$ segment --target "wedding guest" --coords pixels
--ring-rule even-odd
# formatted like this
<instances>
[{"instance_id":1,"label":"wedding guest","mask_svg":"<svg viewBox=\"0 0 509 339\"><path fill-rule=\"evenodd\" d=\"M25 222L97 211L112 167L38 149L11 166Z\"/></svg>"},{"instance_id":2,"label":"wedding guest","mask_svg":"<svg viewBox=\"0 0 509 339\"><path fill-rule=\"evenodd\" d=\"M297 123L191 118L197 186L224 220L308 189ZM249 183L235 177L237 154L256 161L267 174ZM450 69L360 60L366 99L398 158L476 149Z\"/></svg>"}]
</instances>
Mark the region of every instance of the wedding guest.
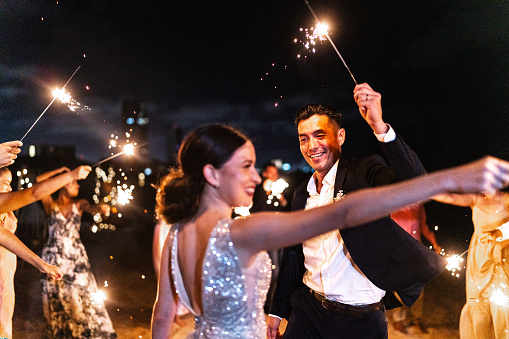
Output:
<instances>
[{"instance_id":1,"label":"wedding guest","mask_svg":"<svg viewBox=\"0 0 509 339\"><path fill-rule=\"evenodd\" d=\"M81 226L81 217L83 212L92 213L100 212L105 213L110 212L107 205L92 205L86 200L77 198L80 187L76 180L72 180L52 195L42 199L45 210L48 217L48 239L42 250L42 257L45 261L60 266L64 278L60 281L42 279L42 297L44 314L47 321L48 331L51 338L117 338L103 300L96 297L99 292L95 278L91 270L90 263L79 233ZM37 181L44 181L68 170L65 166L38 176Z\"/></svg>"},{"instance_id":2,"label":"wedding guest","mask_svg":"<svg viewBox=\"0 0 509 339\"><path fill-rule=\"evenodd\" d=\"M442 195L435 200L453 205L471 208L474 231L469 246L466 270L466 303L461 311L459 329L460 327L460 339L491 338L508 338L509 310L507 306L507 295L506 288L509 284L509 254L508 250L509 244L509 193L501 191L494 194L481 195L471 194L456 194Z\"/></svg>"},{"instance_id":3,"label":"wedding guest","mask_svg":"<svg viewBox=\"0 0 509 339\"><path fill-rule=\"evenodd\" d=\"M39 269L43 273L48 275L48 279L60 279L62 275L57 266L49 265L22 243L14 234L17 227L17 218L12 211L0 213L0 315L0 338L12 338L12 320L14 309L15 300L14 279L17 263L17 256ZM12 192L11 184L12 178L11 171L5 166L0 169L0 193L8 193Z\"/></svg>"}]
</instances>

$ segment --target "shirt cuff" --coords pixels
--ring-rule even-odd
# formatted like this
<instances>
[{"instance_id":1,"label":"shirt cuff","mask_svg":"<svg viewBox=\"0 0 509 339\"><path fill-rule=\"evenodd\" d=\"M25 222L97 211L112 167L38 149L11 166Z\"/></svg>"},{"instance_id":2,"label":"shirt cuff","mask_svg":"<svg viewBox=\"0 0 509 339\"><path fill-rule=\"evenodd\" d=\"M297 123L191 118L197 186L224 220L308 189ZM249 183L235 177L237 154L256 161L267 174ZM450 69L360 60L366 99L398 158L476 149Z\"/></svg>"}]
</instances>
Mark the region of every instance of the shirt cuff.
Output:
<instances>
[{"instance_id":1,"label":"shirt cuff","mask_svg":"<svg viewBox=\"0 0 509 339\"><path fill-rule=\"evenodd\" d=\"M282 318L276 315L270 314L267 315L270 317L279 318L277 319L282 320Z\"/></svg>"},{"instance_id":2,"label":"shirt cuff","mask_svg":"<svg viewBox=\"0 0 509 339\"><path fill-rule=\"evenodd\" d=\"M502 235L501 237L497 237L496 241L499 242L504 241L509 239L509 222L507 222L503 224L500 226L496 228L501 231Z\"/></svg>"},{"instance_id":3,"label":"shirt cuff","mask_svg":"<svg viewBox=\"0 0 509 339\"><path fill-rule=\"evenodd\" d=\"M393 141L396 139L396 134L393 128L389 124L385 124L387 125L389 129L386 133L382 133L380 134L374 133L378 141L386 143Z\"/></svg>"}]
</instances>

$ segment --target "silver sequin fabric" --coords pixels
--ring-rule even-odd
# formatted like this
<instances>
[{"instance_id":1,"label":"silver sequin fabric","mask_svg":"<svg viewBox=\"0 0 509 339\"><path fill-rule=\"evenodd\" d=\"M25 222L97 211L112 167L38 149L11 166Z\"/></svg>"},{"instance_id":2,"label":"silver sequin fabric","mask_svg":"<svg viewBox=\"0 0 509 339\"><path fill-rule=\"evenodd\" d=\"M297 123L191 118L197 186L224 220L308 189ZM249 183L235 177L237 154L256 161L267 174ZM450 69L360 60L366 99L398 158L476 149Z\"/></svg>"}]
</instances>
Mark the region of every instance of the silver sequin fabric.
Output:
<instances>
[{"instance_id":1,"label":"silver sequin fabric","mask_svg":"<svg viewBox=\"0 0 509 339\"><path fill-rule=\"evenodd\" d=\"M263 309L270 282L271 270L271 263L268 254L264 251L257 254L253 262L249 268L242 268L230 237L230 229L232 220L220 220L211 233L204 259L202 280L203 288L202 294L203 308L203 315L195 315L195 331L187 338L212 338L216 339L241 338L266 339L266 328L265 315ZM170 236L174 236L171 261L173 280L177 282L175 265L177 246L176 236L178 227L174 227ZM176 284L177 293L181 292Z\"/></svg>"}]
</instances>

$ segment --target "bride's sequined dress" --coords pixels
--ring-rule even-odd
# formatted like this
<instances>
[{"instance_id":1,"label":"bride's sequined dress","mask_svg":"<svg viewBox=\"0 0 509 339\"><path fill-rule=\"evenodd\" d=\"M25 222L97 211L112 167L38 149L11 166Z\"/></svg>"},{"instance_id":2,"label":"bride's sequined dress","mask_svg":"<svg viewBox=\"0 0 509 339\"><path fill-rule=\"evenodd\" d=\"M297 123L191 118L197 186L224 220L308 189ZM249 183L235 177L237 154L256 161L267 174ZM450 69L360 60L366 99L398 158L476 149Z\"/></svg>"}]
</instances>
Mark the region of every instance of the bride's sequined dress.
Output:
<instances>
[{"instance_id":1,"label":"bride's sequined dress","mask_svg":"<svg viewBox=\"0 0 509 339\"><path fill-rule=\"evenodd\" d=\"M203 315L197 315L192 308L185 290L177 259L177 241L178 225L173 225L170 234L170 243L172 247L171 260L171 269L177 292L179 297L189 310L195 314L195 331L188 337L193 338L213 338L222 339L235 338L266 339L266 323L263 308L270 282L271 268L270 258L265 251L259 252L249 268L242 268L230 237L230 229L232 220L220 220L212 232L208 244L204 260L202 281L203 287L202 295Z\"/></svg>"}]
</instances>

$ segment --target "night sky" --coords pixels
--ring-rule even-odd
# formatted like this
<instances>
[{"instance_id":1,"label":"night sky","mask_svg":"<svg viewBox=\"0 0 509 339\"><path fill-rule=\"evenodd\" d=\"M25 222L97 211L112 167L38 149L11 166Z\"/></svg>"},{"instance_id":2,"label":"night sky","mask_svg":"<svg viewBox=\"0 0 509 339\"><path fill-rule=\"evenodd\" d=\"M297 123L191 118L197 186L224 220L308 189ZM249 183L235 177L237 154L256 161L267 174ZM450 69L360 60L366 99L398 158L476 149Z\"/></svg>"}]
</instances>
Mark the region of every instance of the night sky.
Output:
<instances>
[{"instance_id":1,"label":"night sky","mask_svg":"<svg viewBox=\"0 0 509 339\"><path fill-rule=\"evenodd\" d=\"M149 118L149 136L151 156L166 161L166 130L177 123L185 131L207 122L226 122L242 129L254 139L260 163L276 157L295 164L302 161L292 120L298 108L308 103L329 102L343 111L346 133L345 153L356 156L377 150L375 139L359 114L352 94L354 83L327 40L316 46L317 52L299 60L296 55L306 51L292 40L304 37L298 29L314 27L315 20L303 1L150 1L64 0L60 1L20 0L0 2L0 141L20 139L52 99L51 90L64 84L77 67L81 68L66 88L78 102L89 107L86 111L72 112L63 104L55 102L25 139L25 144L62 144L75 146L79 157L94 163L109 155L107 147L110 135L122 130L121 107L123 98L140 100ZM509 1L434 1L316 1L310 3L318 17L329 24L331 37L359 83L367 82L383 96L384 119L417 151L428 171L466 162L490 154L509 159L509 84Z\"/></svg>"}]
</instances>

